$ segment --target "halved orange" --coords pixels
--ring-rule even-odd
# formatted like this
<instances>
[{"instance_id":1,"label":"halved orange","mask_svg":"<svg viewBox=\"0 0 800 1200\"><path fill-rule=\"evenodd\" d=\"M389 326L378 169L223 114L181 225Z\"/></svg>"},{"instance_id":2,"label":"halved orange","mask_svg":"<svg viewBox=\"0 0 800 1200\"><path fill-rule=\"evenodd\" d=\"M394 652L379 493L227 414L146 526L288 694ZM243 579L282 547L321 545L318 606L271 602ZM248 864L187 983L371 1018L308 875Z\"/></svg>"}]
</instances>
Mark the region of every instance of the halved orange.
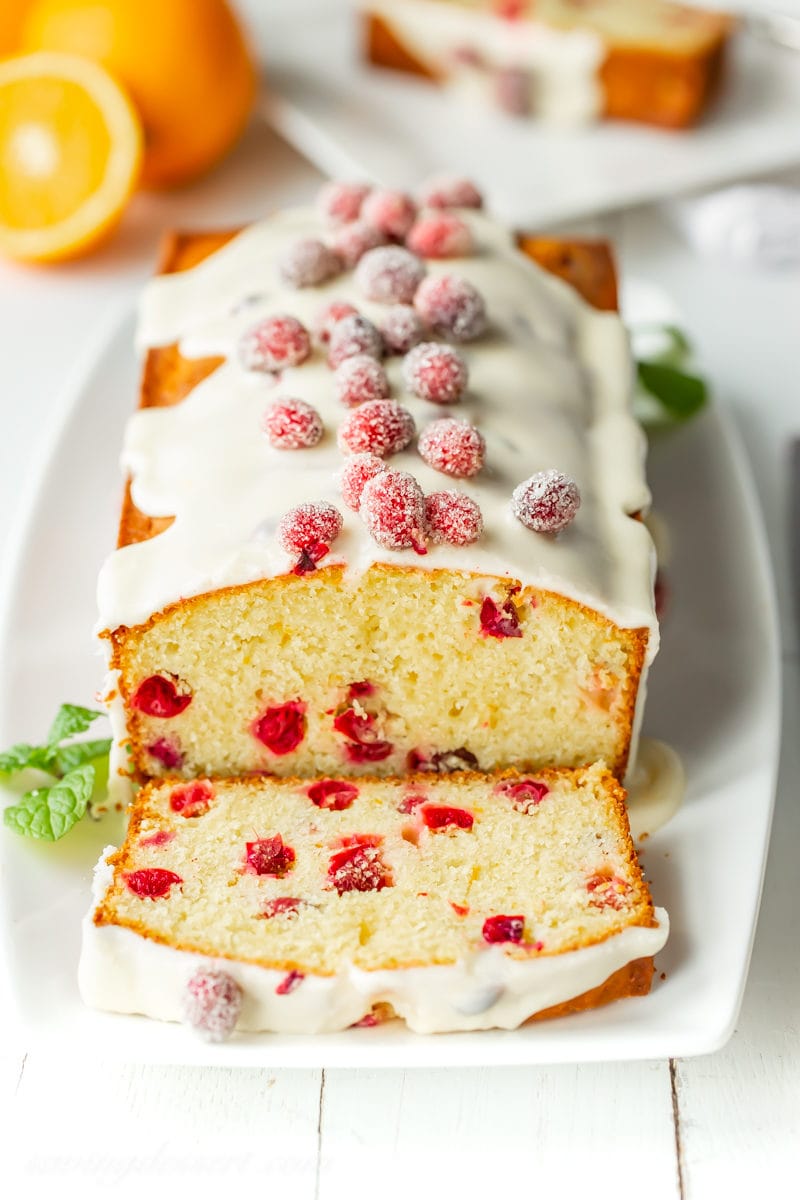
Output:
<instances>
[{"instance_id":1,"label":"halved orange","mask_svg":"<svg viewBox=\"0 0 800 1200\"><path fill-rule=\"evenodd\" d=\"M105 237L119 220L138 179L142 152L142 133L139 118L125 92L103 68L93 62L71 55L43 52L13 58L0 63L0 252L26 261L49 261L77 256Z\"/></svg>"}]
</instances>

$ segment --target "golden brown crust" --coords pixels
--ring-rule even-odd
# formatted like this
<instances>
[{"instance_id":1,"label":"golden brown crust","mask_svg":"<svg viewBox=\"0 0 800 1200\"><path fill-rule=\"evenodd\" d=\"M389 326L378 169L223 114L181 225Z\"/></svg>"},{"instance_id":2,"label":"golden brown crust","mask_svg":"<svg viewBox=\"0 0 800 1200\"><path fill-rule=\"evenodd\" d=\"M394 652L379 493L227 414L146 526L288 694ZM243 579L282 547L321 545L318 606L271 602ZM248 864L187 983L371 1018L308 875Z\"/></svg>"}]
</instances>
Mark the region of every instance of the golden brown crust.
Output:
<instances>
[{"instance_id":1,"label":"golden brown crust","mask_svg":"<svg viewBox=\"0 0 800 1200\"><path fill-rule=\"evenodd\" d=\"M617 274L611 247L604 242L545 237L523 234L517 239L521 250L547 272L562 279L573 287L592 307L604 311L616 311L618 307Z\"/></svg>"}]
</instances>

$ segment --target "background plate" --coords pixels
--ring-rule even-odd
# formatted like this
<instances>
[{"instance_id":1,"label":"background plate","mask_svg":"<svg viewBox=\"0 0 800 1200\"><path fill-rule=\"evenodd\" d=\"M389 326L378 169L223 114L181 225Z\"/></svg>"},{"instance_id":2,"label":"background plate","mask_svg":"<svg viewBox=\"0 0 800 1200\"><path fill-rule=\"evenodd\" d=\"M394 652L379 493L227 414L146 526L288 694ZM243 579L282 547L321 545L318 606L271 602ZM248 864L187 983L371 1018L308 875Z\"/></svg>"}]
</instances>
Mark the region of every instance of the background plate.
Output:
<instances>
[{"instance_id":1,"label":"background plate","mask_svg":"<svg viewBox=\"0 0 800 1200\"><path fill-rule=\"evenodd\" d=\"M712 409L686 427L667 431L653 440L649 470L658 510L668 523L672 537L671 605L652 679L645 731L671 742L682 756L689 777L686 803L669 825L646 842L643 861L657 903L669 909L672 928L651 996L518 1030L421 1037L396 1024L323 1036L241 1036L221 1046L208 1046L181 1027L86 1010L75 986L81 918L89 904L91 869L103 846L119 838L121 819L85 823L57 845L25 841L0 828L2 923L12 981L29 1048L45 1046L49 1052L149 1062L280 1067L498 1065L683 1056L715 1050L729 1037L741 1002L757 914L773 803L779 727L777 625L769 563L753 487L741 450L721 412ZM125 319L67 396L20 533L0 634L0 746L43 736L60 701L89 702L103 675L92 639L96 569L114 541L120 489L116 452L138 383L138 368L132 355L133 317ZM651 318L665 309L653 288L625 290L631 313Z\"/></svg>"},{"instance_id":2,"label":"background plate","mask_svg":"<svg viewBox=\"0 0 800 1200\"><path fill-rule=\"evenodd\" d=\"M703 123L694 131L672 132L621 122L604 122L571 131L468 106L424 81L363 64L357 22L347 2L295 0L290 12L282 5L260 40L271 97L264 110L277 129L323 171L335 177L362 178L409 188L431 174L446 170L473 178L485 188L493 214L515 225L550 224L711 185L800 162L800 54L742 32L734 39L728 72L718 98Z\"/></svg>"}]
</instances>

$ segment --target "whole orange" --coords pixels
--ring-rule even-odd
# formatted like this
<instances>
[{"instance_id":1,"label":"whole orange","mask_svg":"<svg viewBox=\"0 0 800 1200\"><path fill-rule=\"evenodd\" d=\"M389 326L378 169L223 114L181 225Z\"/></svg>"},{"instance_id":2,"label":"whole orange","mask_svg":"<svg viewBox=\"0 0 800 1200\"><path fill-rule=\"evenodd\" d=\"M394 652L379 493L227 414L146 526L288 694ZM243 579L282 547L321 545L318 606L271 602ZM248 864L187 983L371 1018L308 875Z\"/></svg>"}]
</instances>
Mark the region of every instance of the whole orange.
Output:
<instances>
[{"instance_id":1,"label":"whole orange","mask_svg":"<svg viewBox=\"0 0 800 1200\"><path fill-rule=\"evenodd\" d=\"M162 187L184 183L206 171L223 156L241 134L254 103L256 70L238 22L225 0L34 0L23 28L22 44L26 50L46 49L69 52L98 61L126 87L138 110L145 132L145 153L142 180L143 186Z\"/></svg>"}]
</instances>

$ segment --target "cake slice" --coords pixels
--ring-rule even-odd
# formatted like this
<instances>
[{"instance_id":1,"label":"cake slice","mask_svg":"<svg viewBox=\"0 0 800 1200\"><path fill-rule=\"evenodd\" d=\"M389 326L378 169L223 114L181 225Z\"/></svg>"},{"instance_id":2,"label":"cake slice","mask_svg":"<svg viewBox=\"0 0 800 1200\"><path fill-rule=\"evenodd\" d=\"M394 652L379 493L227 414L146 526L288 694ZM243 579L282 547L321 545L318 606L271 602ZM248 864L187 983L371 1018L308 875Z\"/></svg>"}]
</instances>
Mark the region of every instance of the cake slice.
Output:
<instances>
[{"instance_id":1,"label":"cake slice","mask_svg":"<svg viewBox=\"0 0 800 1200\"><path fill-rule=\"evenodd\" d=\"M79 978L82 996L93 1007L175 1021L187 1016L206 1035L216 1037L232 1029L301 1032L334 1031L394 1014L418 1032L517 1027L529 1018L561 1015L650 990L654 955L667 940L667 914L654 909L630 839L623 792L607 770L593 768L484 776L466 772L443 778L420 775L399 779L164 781L146 786L135 801L126 841L119 851L105 853L97 868L95 905L85 921Z\"/></svg>"},{"instance_id":2,"label":"cake slice","mask_svg":"<svg viewBox=\"0 0 800 1200\"><path fill-rule=\"evenodd\" d=\"M365 22L365 52L373 63L453 85L514 114L564 121L586 121L599 117L623 118L674 128L688 127L700 118L717 83L733 21L727 15L660 0L360 0Z\"/></svg>"}]
</instances>

